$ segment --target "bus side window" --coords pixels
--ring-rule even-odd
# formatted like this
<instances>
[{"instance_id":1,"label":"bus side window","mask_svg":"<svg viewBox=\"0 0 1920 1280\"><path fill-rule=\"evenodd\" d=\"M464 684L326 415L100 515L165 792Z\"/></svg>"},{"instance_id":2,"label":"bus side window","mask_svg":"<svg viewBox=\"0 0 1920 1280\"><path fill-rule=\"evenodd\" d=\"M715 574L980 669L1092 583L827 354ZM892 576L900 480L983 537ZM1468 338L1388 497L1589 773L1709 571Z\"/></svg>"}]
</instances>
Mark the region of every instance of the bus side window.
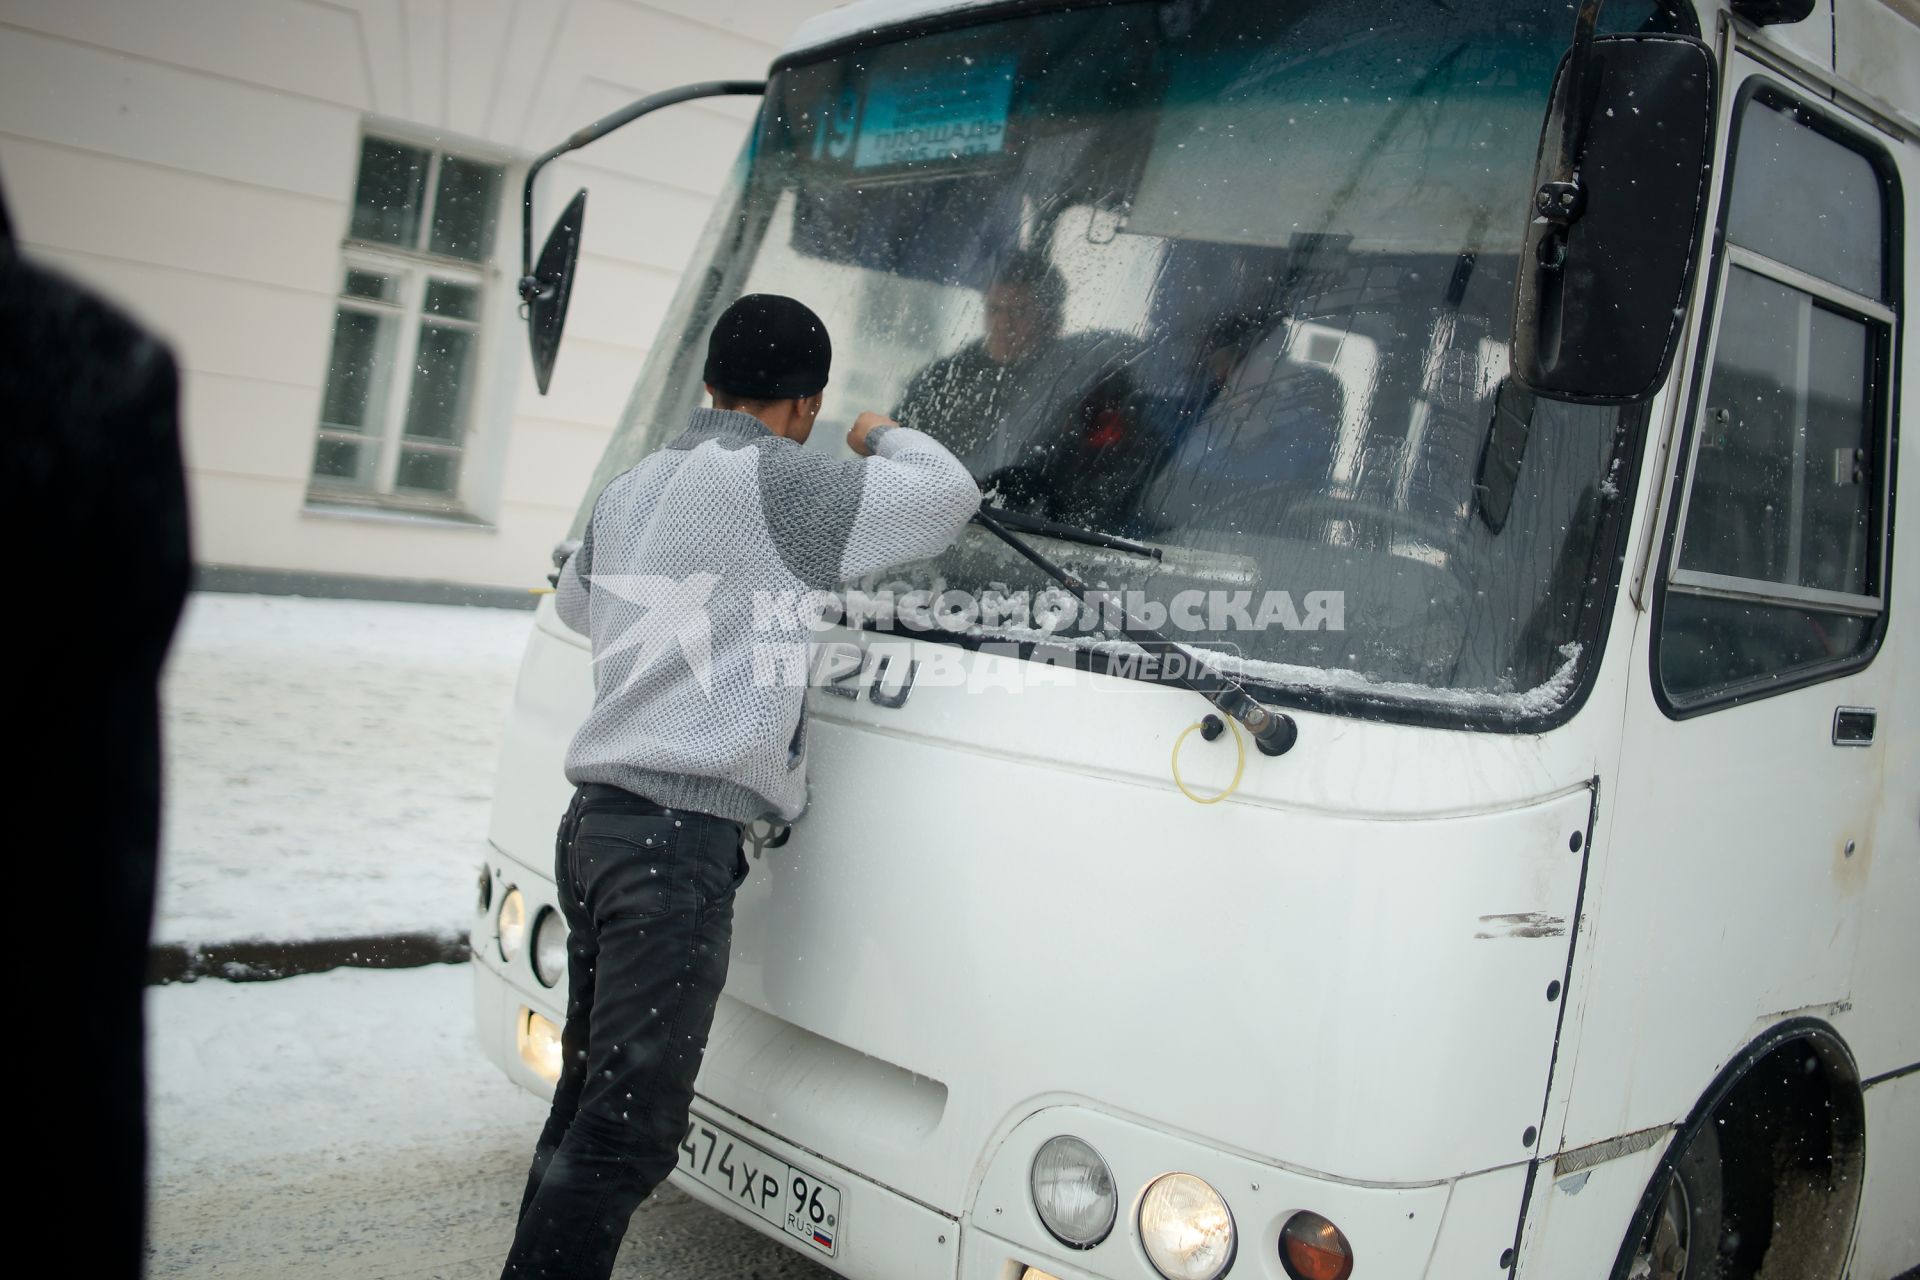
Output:
<instances>
[{"instance_id":1,"label":"bus side window","mask_svg":"<svg viewBox=\"0 0 1920 1280\"><path fill-rule=\"evenodd\" d=\"M1763 81L1753 81L1742 95L1737 113L1712 357L1692 427L1685 493L1661 606L1657 664L1666 698L1678 708L1840 673L1869 659L1879 636L1887 576L1885 525L1892 416L1888 374L1895 321L1890 206L1895 197L1891 169L1860 141Z\"/></svg>"}]
</instances>

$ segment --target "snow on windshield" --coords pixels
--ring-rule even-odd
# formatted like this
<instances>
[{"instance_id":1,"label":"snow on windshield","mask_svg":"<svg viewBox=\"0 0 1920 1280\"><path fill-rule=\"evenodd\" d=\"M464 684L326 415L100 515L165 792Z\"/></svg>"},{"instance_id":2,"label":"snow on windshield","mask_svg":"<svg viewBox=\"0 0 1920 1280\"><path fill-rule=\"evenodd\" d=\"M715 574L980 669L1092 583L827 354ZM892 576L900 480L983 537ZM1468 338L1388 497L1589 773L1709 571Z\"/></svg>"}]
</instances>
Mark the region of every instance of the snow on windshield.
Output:
<instances>
[{"instance_id":1,"label":"snow on windshield","mask_svg":"<svg viewBox=\"0 0 1920 1280\"><path fill-rule=\"evenodd\" d=\"M1483 511L1480 471L1506 362L1515 262L1539 124L1568 25L1562 5L1519 2L1386 12L1355 0L1280 6L1228 0L1208 7L1125 6L1043 15L884 44L787 69L774 79L736 207L722 211L669 323L676 354L654 361L602 470L603 479L676 432L698 389L696 357L715 309L744 291L790 293L823 314L834 335L837 364L813 447L841 450L845 424L864 409L886 411L948 444L1001 507L1154 545L1161 559L1105 557L1098 578L1160 606L1196 590L1338 594L1343 629L1216 626L1217 610L1174 639L1240 654L1250 678L1545 709L1578 684L1570 664L1610 587L1605 548L1632 440L1617 410L1543 403L1531 408L1510 505ZM938 590L1047 589L1047 579L996 543L973 537L903 578ZM1615 22L1650 8L1622 5Z\"/></svg>"}]
</instances>

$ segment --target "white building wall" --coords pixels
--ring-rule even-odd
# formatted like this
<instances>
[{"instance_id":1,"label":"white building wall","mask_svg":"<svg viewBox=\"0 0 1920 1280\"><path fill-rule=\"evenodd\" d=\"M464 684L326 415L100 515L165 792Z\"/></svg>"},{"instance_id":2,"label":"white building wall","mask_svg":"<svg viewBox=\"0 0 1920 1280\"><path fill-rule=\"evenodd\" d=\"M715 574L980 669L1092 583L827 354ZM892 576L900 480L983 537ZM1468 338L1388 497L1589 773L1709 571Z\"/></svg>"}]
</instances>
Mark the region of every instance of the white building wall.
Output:
<instances>
[{"instance_id":1,"label":"white building wall","mask_svg":"<svg viewBox=\"0 0 1920 1280\"><path fill-rule=\"evenodd\" d=\"M758 102L750 98L679 105L550 167L541 177L537 237L577 187L591 188L580 273L550 397L537 395L512 289L518 273L518 195L526 161L579 126L647 93L697 79L759 77L790 30L824 0L0 0L0 182L26 252L96 286L171 340L180 363L197 559L204 564L495 585L538 584L569 521ZM508 165L488 283L487 326L462 494L478 523L309 506L308 484L362 134L367 130L451 148Z\"/></svg>"}]
</instances>

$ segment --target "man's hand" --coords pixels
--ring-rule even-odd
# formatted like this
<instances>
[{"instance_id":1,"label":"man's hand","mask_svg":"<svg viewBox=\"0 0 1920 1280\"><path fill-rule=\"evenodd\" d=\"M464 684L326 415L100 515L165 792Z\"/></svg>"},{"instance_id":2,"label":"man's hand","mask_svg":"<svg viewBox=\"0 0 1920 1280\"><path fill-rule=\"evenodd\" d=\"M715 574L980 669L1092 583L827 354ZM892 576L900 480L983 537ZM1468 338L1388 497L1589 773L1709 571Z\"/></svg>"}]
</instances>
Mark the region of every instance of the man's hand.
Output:
<instances>
[{"instance_id":1,"label":"man's hand","mask_svg":"<svg viewBox=\"0 0 1920 1280\"><path fill-rule=\"evenodd\" d=\"M878 412L866 411L858 415L848 433L847 438L848 446L859 456L871 456L872 451L867 442L867 437L872 430L879 427L890 427L899 425L896 421Z\"/></svg>"}]
</instances>

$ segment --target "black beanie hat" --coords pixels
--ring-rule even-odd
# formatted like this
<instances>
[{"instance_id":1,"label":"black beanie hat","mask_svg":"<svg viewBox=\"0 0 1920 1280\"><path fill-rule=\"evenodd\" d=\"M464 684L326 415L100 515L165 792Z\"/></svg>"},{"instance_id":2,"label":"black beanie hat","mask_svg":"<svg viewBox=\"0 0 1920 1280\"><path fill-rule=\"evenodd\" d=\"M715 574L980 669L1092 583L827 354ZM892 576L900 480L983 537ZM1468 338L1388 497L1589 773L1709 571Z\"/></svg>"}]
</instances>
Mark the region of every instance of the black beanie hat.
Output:
<instances>
[{"instance_id":1,"label":"black beanie hat","mask_svg":"<svg viewBox=\"0 0 1920 1280\"><path fill-rule=\"evenodd\" d=\"M824 323L810 308L789 297L767 294L749 294L738 299L721 314L710 335L703 380L717 390L749 400L780 400L811 396L825 388L831 361L831 343Z\"/></svg>"}]
</instances>

